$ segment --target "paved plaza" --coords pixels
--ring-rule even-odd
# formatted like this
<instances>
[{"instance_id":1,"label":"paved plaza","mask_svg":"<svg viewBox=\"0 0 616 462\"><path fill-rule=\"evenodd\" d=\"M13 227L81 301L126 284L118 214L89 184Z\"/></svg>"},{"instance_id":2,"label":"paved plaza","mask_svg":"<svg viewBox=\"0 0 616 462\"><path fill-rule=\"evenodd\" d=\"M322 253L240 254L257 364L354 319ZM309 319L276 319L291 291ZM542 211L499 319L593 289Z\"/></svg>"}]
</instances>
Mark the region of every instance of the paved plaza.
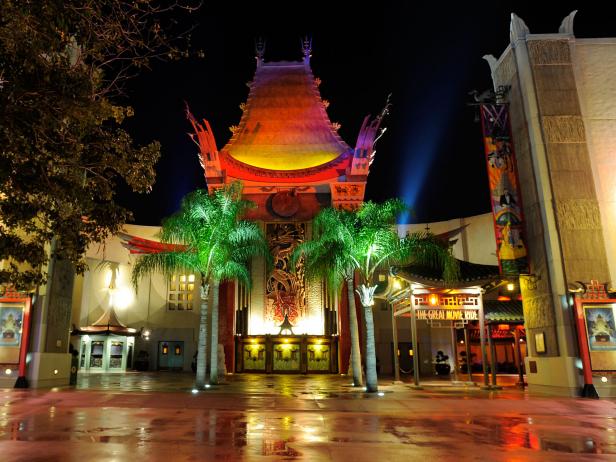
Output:
<instances>
[{"instance_id":1,"label":"paved plaza","mask_svg":"<svg viewBox=\"0 0 616 462\"><path fill-rule=\"evenodd\" d=\"M224 384L194 394L191 374L156 373L112 375L88 375L80 377L77 389L30 390L4 390L0 392L0 458L1 462L78 461L186 461L285 460L370 462L379 461L449 460L498 461L548 460L552 461L616 460L616 407L613 401L531 397L516 388L507 387L500 391L485 391L475 387L451 387L444 384L429 384L422 390L414 390L408 385L382 381L381 395L369 395L350 387L348 376L228 375Z\"/></svg>"}]
</instances>

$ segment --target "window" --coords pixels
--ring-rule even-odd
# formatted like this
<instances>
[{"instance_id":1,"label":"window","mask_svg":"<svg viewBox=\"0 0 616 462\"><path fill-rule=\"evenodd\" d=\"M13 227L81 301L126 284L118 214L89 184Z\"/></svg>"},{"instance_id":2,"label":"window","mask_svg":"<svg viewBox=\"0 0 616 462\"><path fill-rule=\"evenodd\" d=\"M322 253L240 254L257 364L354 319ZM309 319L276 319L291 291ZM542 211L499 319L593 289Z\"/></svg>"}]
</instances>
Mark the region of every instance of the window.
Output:
<instances>
[{"instance_id":1,"label":"window","mask_svg":"<svg viewBox=\"0 0 616 462\"><path fill-rule=\"evenodd\" d=\"M170 311L193 310L193 300L195 285L195 274L181 274L171 276L168 292L168 310Z\"/></svg>"}]
</instances>

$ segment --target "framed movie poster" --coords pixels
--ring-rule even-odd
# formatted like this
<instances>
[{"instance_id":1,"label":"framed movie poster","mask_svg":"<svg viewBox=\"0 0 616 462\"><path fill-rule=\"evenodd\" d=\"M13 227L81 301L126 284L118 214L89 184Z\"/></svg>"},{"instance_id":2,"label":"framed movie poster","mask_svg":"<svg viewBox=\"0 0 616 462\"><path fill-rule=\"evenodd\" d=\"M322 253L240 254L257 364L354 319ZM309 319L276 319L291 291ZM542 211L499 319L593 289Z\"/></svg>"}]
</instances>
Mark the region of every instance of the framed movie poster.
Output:
<instances>
[{"instance_id":1,"label":"framed movie poster","mask_svg":"<svg viewBox=\"0 0 616 462\"><path fill-rule=\"evenodd\" d=\"M616 371L616 327L615 320L614 305L610 304L583 304L584 318L589 349L592 371Z\"/></svg>"},{"instance_id":2,"label":"framed movie poster","mask_svg":"<svg viewBox=\"0 0 616 462\"><path fill-rule=\"evenodd\" d=\"M25 304L21 303L16 303L0 302L0 362L6 364L15 364L19 362L19 353L22 337L22 332Z\"/></svg>"}]
</instances>

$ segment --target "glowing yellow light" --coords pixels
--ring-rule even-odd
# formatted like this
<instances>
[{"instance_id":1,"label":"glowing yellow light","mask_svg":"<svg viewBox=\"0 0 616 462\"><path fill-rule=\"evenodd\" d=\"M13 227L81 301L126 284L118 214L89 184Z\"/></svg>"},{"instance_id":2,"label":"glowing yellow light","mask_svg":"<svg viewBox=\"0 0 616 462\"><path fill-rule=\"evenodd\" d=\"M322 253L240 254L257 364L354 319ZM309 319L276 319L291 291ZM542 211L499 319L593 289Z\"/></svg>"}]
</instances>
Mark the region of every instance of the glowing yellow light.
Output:
<instances>
[{"instance_id":1,"label":"glowing yellow light","mask_svg":"<svg viewBox=\"0 0 616 462\"><path fill-rule=\"evenodd\" d=\"M292 345L288 344L285 344L281 345L281 348L285 350L288 350L292 348Z\"/></svg>"},{"instance_id":2,"label":"glowing yellow light","mask_svg":"<svg viewBox=\"0 0 616 462\"><path fill-rule=\"evenodd\" d=\"M399 279L398 278L394 278L393 286L394 290L400 290L401 288L401 284Z\"/></svg>"},{"instance_id":3,"label":"glowing yellow light","mask_svg":"<svg viewBox=\"0 0 616 462\"><path fill-rule=\"evenodd\" d=\"M409 349L409 356L410 356L412 357L414 353L413 350L414 349Z\"/></svg>"},{"instance_id":4,"label":"glowing yellow light","mask_svg":"<svg viewBox=\"0 0 616 462\"><path fill-rule=\"evenodd\" d=\"M232 157L251 166L274 170L295 170L315 167L326 163L338 157L339 153L324 151L286 152L270 152L265 156L260 149L256 149L252 146L236 146L229 153Z\"/></svg>"},{"instance_id":5,"label":"glowing yellow light","mask_svg":"<svg viewBox=\"0 0 616 462\"><path fill-rule=\"evenodd\" d=\"M439 300L438 295L434 294L433 294L429 296L429 304L433 306L434 306L438 305Z\"/></svg>"},{"instance_id":6,"label":"glowing yellow light","mask_svg":"<svg viewBox=\"0 0 616 462\"><path fill-rule=\"evenodd\" d=\"M54 369L53 372L54 375L57 375L59 371L57 370L59 369Z\"/></svg>"},{"instance_id":7,"label":"glowing yellow light","mask_svg":"<svg viewBox=\"0 0 616 462\"><path fill-rule=\"evenodd\" d=\"M608 382L608 378L606 376L602 376L601 379L601 380L603 383L607 383Z\"/></svg>"},{"instance_id":8,"label":"glowing yellow light","mask_svg":"<svg viewBox=\"0 0 616 462\"><path fill-rule=\"evenodd\" d=\"M282 340L285 342L283 343L289 343L289 339L284 338L286 339Z\"/></svg>"},{"instance_id":9,"label":"glowing yellow light","mask_svg":"<svg viewBox=\"0 0 616 462\"><path fill-rule=\"evenodd\" d=\"M114 292L113 299L113 305L115 308L124 309L128 307L133 303L134 299L134 294L133 290L128 287L121 287Z\"/></svg>"},{"instance_id":10,"label":"glowing yellow light","mask_svg":"<svg viewBox=\"0 0 616 462\"><path fill-rule=\"evenodd\" d=\"M7 375L10 375L12 372L13 371L9 368L8 367L5 371L6 376Z\"/></svg>"},{"instance_id":11,"label":"glowing yellow light","mask_svg":"<svg viewBox=\"0 0 616 462\"><path fill-rule=\"evenodd\" d=\"M313 344L313 349L316 351L318 351L322 350L323 346L324 345L318 344L314 345Z\"/></svg>"},{"instance_id":12,"label":"glowing yellow light","mask_svg":"<svg viewBox=\"0 0 616 462\"><path fill-rule=\"evenodd\" d=\"M511 292L512 291L515 289L515 284L510 282L508 282L506 288L507 286L507 290Z\"/></svg>"}]
</instances>

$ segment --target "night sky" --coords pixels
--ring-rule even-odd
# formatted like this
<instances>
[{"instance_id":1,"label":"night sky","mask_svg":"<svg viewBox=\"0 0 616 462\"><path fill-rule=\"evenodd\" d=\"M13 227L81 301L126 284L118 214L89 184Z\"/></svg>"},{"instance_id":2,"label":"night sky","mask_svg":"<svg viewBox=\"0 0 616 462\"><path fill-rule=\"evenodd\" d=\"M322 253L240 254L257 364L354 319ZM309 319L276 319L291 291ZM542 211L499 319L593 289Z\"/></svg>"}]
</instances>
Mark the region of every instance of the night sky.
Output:
<instances>
[{"instance_id":1,"label":"night sky","mask_svg":"<svg viewBox=\"0 0 616 462\"><path fill-rule=\"evenodd\" d=\"M157 167L157 181L150 195L131 194L120 186L119 202L134 211L136 224L159 225L161 219L177 210L181 198L191 190L206 187L196 148L187 134L191 127L184 117L184 100L197 118L207 118L212 125L219 149L230 139L229 126L238 124L241 114L239 105L246 100L249 82L255 71L254 38L261 36L267 40L266 61L301 59L300 38L308 33L313 37L312 70L322 81L320 88L322 97L330 101L328 113L332 121L341 123L340 135L349 145L354 146L363 117L381 111L388 94L392 92L392 110L385 122L388 130L377 146L377 154L368 180L367 199L380 201L390 197L401 197L414 209L409 222L431 222L488 212L490 208L480 130L473 109L466 104L472 100L468 91L492 88L489 67L481 56L492 53L498 58L509 42L510 12L515 12L524 19L532 33L556 33L562 19L576 7L575 3L560 2L546 11L537 0L533 6L516 2L463 2L465 7L451 7L447 2L424 2L430 5L419 6L404 2L383 6L337 8L329 4L289 2L292 6L258 7L230 1L228 8L205 6L196 14L181 20L196 27L192 36L192 47L203 49L205 58L157 64L127 85L127 98L137 114L126 126L138 142L143 143L156 139L162 143L162 157ZM616 37L616 9L606 10L603 2L588 6L588 2L579 2L574 28L577 37Z\"/></svg>"}]
</instances>

